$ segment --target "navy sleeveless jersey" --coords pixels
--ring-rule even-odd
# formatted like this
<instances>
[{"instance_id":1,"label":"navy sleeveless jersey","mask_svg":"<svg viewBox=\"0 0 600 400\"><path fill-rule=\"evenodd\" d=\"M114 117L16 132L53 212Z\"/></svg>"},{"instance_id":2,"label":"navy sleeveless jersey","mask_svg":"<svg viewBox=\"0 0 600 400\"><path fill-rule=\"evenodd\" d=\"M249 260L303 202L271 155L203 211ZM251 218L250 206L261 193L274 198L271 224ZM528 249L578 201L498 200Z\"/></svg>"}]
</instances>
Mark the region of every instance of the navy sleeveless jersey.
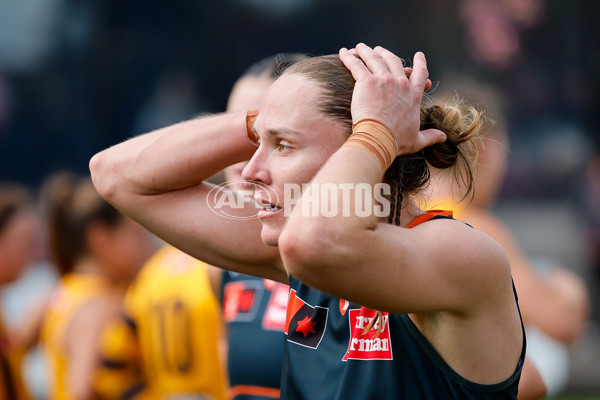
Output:
<instances>
[{"instance_id":1,"label":"navy sleeveless jersey","mask_svg":"<svg viewBox=\"0 0 600 400\"><path fill-rule=\"evenodd\" d=\"M291 277L290 282L291 286L285 330L284 370L282 381L282 399L294 400L375 399L379 400L418 399L516 399L517 391L526 347L524 339L521 355L513 375L503 382L491 385L483 385L466 380L455 372L439 355L406 314L383 314L384 328L378 336L375 328L363 335L364 329L375 315L376 311L352 304L314 289Z\"/></svg>"},{"instance_id":2,"label":"navy sleeveless jersey","mask_svg":"<svg viewBox=\"0 0 600 400\"><path fill-rule=\"evenodd\" d=\"M223 315L228 327L228 369L231 388L230 398L236 400L258 400L279 398L283 355L283 329L285 322L289 286L280 283L224 270L222 281Z\"/></svg>"}]
</instances>

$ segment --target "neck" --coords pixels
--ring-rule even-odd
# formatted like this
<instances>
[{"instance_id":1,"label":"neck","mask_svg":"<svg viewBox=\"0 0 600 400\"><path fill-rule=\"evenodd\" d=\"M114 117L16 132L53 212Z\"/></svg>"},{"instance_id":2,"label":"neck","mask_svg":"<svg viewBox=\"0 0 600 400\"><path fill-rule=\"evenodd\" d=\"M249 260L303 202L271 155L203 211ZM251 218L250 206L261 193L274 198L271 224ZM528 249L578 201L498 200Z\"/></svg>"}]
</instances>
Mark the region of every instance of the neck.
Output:
<instances>
[{"instance_id":1,"label":"neck","mask_svg":"<svg viewBox=\"0 0 600 400\"><path fill-rule=\"evenodd\" d=\"M415 218L420 215L424 213L408 194L403 194L403 198L401 206L399 211L400 213L400 226L405 227ZM380 222L387 223L388 217L380 217Z\"/></svg>"},{"instance_id":2,"label":"neck","mask_svg":"<svg viewBox=\"0 0 600 400\"><path fill-rule=\"evenodd\" d=\"M450 173L446 171L432 170L429 184L426 190L425 194L432 199L447 198L452 198L458 196L460 199L460 194L456 187L455 183L454 178Z\"/></svg>"}]
</instances>

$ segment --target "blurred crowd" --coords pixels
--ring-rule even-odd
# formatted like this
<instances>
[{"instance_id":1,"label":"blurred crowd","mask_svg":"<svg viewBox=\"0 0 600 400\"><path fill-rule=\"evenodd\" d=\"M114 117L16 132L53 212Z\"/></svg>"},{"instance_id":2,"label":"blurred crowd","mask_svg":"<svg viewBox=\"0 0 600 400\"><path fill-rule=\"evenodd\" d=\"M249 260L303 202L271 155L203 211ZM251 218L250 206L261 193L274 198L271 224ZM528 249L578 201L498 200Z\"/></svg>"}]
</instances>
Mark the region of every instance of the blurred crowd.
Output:
<instances>
[{"instance_id":1,"label":"blurred crowd","mask_svg":"<svg viewBox=\"0 0 600 400\"><path fill-rule=\"evenodd\" d=\"M504 225L518 254L538 281L574 300L583 314L571 333L555 334L541 325L528 331L542 364L557 366L540 372L550 384L549 393L600 393L597 365L600 359L600 135L598 128L600 49L594 44L600 29L594 19L600 6L596 1L480 0L370 2L331 0L232 0L217 2L23 0L0 2L0 274L1 296L0 346L1 362L23 364L24 382L15 381L12 394L27 390L37 399L68 389L52 387L58 382L49 372L48 359L55 374L65 374L66 358L80 362L69 388L83 399L93 395L115 396L100 390L139 389L152 374L139 365L143 344L131 345L131 326L150 335L175 335L198 315L187 313L167 296L147 319L135 300L153 278L137 272L166 258L176 271L205 276L209 267L164 248L150 258L163 244L100 200L89 181L88 162L93 153L130 137L204 113L224 111L234 82L250 64L269 55L284 52L328 54L361 41L385 46L407 58L417 50L426 52L434 86L430 96L449 96L460 75L489 86L498 99L475 95L467 100L483 108L501 109L491 116L503 131L502 143L506 161L495 161L494 199L478 205ZM209 378L215 398L224 398L228 378L220 328L203 344L214 349L215 374ZM188 278L213 287L210 307L199 314L218 325L232 316L221 309L223 284ZM78 318L66 334L59 320L84 303L96 318ZM188 368L181 349L168 348L163 370ZM182 324L173 332L159 330L164 317ZM103 349L94 358L84 352L91 347ZM120 368L104 368L99 374L93 371L98 363ZM16 343L8 357L6 342ZM171 284L175 291L184 289L180 282ZM37 351L39 341L44 343L45 353Z\"/></svg>"}]
</instances>

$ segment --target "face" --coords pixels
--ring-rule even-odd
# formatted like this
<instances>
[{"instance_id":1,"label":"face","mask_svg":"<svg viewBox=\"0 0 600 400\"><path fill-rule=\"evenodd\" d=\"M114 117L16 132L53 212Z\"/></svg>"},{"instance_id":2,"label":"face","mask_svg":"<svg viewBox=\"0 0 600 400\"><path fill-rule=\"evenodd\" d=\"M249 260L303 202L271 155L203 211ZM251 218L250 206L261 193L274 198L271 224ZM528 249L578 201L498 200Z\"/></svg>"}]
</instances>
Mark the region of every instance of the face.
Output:
<instances>
[{"instance_id":1,"label":"face","mask_svg":"<svg viewBox=\"0 0 600 400\"><path fill-rule=\"evenodd\" d=\"M97 225L91 229L96 229L95 234L91 235L94 238L90 240L90 248L94 257L99 260L105 271L108 276L116 281L128 281L132 279L155 249L150 234L134 221L124 216L116 226L108 226L104 224Z\"/></svg>"},{"instance_id":2,"label":"face","mask_svg":"<svg viewBox=\"0 0 600 400\"><path fill-rule=\"evenodd\" d=\"M255 190L255 200L265 207L257 213L262 223L262 238L265 243L275 246L285 222L283 213L284 201L284 185L288 183L301 184L308 183L330 156L344 143L348 134L341 122L320 112L317 107L319 96L323 91L317 84L298 74L285 74L271 86L266 94L254 127L260 138L260 145L243 172L243 179L260 183L269 187L270 191L277 195L278 203L269 207L266 193L261 190Z\"/></svg>"},{"instance_id":3,"label":"face","mask_svg":"<svg viewBox=\"0 0 600 400\"><path fill-rule=\"evenodd\" d=\"M249 76L241 79L236 83L228 100L227 111L232 112L243 110L247 110L258 109L267 90L270 87L274 80L268 76ZM239 182L239 184L235 185L237 190L243 189L252 190L253 185L248 183L243 183L242 172L248 162L240 162L225 169L225 178L227 182Z\"/></svg>"},{"instance_id":4,"label":"face","mask_svg":"<svg viewBox=\"0 0 600 400\"><path fill-rule=\"evenodd\" d=\"M36 217L34 211L23 211L16 214L7 224L0 235L0 283L8 283L18 278L26 266L27 266L33 261L36 250L36 235L38 226Z\"/></svg>"}]
</instances>

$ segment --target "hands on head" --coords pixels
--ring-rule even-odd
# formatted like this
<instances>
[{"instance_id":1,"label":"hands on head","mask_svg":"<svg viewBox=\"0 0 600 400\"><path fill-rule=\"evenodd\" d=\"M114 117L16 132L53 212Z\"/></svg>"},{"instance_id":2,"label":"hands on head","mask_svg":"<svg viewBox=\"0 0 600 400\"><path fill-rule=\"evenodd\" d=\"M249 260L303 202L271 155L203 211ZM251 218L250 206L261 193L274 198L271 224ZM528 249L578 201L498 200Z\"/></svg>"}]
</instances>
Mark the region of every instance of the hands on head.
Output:
<instances>
[{"instance_id":1,"label":"hands on head","mask_svg":"<svg viewBox=\"0 0 600 400\"><path fill-rule=\"evenodd\" d=\"M351 72L356 81L351 108L353 123L366 119L378 121L389 129L394 137L398 150L398 155L414 153L428 146L445 140L446 136L443 132L433 129L419 131L421 102L424 92L431 87L431 82L428 78L428 73L425 56L420 51L415 54L413 68L405 68L401 59L389 51L378 46L373 49L361 43L352 49L342 48L339 53L340 58L344 64Z\"/></svg>"}]
</instances>

